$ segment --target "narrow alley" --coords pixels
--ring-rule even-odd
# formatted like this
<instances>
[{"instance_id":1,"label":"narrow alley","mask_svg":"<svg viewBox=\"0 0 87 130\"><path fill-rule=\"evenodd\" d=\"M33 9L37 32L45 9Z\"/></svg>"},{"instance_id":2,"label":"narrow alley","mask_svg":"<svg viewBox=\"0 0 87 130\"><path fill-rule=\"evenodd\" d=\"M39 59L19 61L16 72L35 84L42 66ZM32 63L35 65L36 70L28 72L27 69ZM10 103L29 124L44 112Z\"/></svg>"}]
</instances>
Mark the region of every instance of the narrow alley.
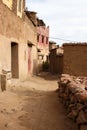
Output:
<instances>
[{"instance_id":1,"label":"narrow alley","mask_svg":"<svg viewBox=\"0 0 87 130\"><path fill-rule=\"evenodd\" d=\"M1 94L0 95L0 118L2 119L0 122L0 130L74 130L72 129L77 130L77 128L76 124L73 123L72 120L69 120L66 115L66 112L63 106L59 101L58 96L58 92L56 91L58 87L57 82L57 76L53 76L49 74L44 74L38 76L30 77L29 81L20 82L18 81L13 81L13 83L9 90L6 91ZM3 99L3 103L2 101Z\"/></svg>"}]
</instances>

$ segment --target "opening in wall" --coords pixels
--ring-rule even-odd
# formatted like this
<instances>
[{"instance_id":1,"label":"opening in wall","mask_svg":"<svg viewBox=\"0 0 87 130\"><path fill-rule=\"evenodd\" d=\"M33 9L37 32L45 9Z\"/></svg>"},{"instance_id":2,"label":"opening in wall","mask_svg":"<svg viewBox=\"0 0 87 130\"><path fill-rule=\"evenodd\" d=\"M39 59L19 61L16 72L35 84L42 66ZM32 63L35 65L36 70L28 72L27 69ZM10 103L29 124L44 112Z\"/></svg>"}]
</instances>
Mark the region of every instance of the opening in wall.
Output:
<instances>
[{"instance_id":1,"label":"opening in wall","mask_svg":"<svg viewBox=\"0 0 87 130\"><path fill-rule=\"evenodd\" d=\"M19 78L19 67L18 54L18 44L14 42L12 42L11 45L11 68L12 74L12 78Z\"/></svg>"}]
</instances>

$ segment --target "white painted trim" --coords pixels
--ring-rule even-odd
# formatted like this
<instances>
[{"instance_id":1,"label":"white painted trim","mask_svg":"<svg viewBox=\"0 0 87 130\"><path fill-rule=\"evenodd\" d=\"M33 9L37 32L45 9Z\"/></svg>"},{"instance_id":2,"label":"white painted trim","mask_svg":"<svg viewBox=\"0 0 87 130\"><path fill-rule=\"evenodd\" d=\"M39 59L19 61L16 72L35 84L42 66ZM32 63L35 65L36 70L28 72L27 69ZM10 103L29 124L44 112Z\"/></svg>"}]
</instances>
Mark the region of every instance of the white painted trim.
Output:
<instances>
[{"instance_id":1,"label":"white painted trim","mask_svg":"<svg viewBox=\"0 0 87 130\"><path fill-rule=\"evenodd\" d=\"M2 0L5 5L7 5L12 11L12 6L13 0Z\"/></svg>"},{"instance_id":2,"label":"white painted trim","mask_svg":"<svg viewBox=\"0 0 87 130\"><path fill-rule=\"evenodd\" d=\"M19 0L17 2L17 17L18 15L21 19L22 18L23 8L23 0L21 0L21 13L18 8L19 8Z\"/></svg>"}]
</instances>

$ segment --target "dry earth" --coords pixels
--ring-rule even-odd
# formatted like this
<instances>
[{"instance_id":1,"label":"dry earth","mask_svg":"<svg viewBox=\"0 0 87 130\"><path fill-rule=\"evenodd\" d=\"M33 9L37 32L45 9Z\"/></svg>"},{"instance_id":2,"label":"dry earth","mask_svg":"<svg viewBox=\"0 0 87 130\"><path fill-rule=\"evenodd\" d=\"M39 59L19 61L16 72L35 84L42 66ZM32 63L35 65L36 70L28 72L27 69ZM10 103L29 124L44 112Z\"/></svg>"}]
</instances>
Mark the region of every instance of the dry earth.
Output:
<instances>
[{"instance_id":1,"label":"dry earth","mask_svg":"<svg viewBox=\"0 0 87 130\"><path fill-rule=\"evenodd\" d=\"M58 95L56 89L58 88L57 81L57 76L53 76L48 73L47 74L43 73L38 76L31 77L28 81L25 81L21 82L17 80L13 80L12 82L12 86L6 91L2 93L1 91L0 96L0 130L77 130L77 125L67 118L65 109L64 109L63 105L59 102Z\"/></svg>"}]
</instances>

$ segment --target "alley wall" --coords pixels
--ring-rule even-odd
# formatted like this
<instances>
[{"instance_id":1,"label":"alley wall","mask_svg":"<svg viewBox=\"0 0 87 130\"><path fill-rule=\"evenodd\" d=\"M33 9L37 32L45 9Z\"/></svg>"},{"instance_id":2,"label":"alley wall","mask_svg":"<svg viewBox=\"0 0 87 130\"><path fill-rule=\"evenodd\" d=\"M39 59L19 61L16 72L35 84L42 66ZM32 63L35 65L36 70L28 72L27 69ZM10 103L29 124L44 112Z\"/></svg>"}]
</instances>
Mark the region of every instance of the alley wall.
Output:
<instances>
[{"instance_id":1,"label":"alley wall","mask_svg":"<svg viewBox=\"0 0 87 130\"><path fill-rule=\"evenodd\" d=\"M23 18L23 19L17 16L14 10L13 13L7 6L0 1L0 67L1 65L0 70L1 73L2 69L6 69L11 70L11 43L13 42L18 44L18 57L19 73L19 77L20 79L24 79L29 75L33 74L34 71L36 74L36 70L33 69L36 69L36 62L35 64L37 58L37 47L36 49L37 39L36 28L25 14ZM31 67L31 70L29 74L28 71L28 43L31 42L33 44L32 49ZM35 65L35 68L34 66Z\"/></svg>"},{"instance_id":2,"label":"alley wall","mask_svg":"<svg viewBox=\"0 0 87 130\"><path fill-rule=\"evenodd\" d=\"M65 44L63 45L64 49L63 64L63 73L67 73L73 75L80 76L78 75L83 76L87 76L87 44L83 43L82 44L78 43L80 44Z\"/></svg>"},{"instance_id":3,"label":"alley wall","mask_svg":"<svg viewBox=\"0 0 87 130\"><path fill-rule=\"evenodd\" d=\"M50 65L49 69L52 74L61 74L63 71L63 54L59 54L56 52L60 49L54 48L56 49L52 49L50 52L49 61L50 59Z\"/></svg>"}]
</instances>

